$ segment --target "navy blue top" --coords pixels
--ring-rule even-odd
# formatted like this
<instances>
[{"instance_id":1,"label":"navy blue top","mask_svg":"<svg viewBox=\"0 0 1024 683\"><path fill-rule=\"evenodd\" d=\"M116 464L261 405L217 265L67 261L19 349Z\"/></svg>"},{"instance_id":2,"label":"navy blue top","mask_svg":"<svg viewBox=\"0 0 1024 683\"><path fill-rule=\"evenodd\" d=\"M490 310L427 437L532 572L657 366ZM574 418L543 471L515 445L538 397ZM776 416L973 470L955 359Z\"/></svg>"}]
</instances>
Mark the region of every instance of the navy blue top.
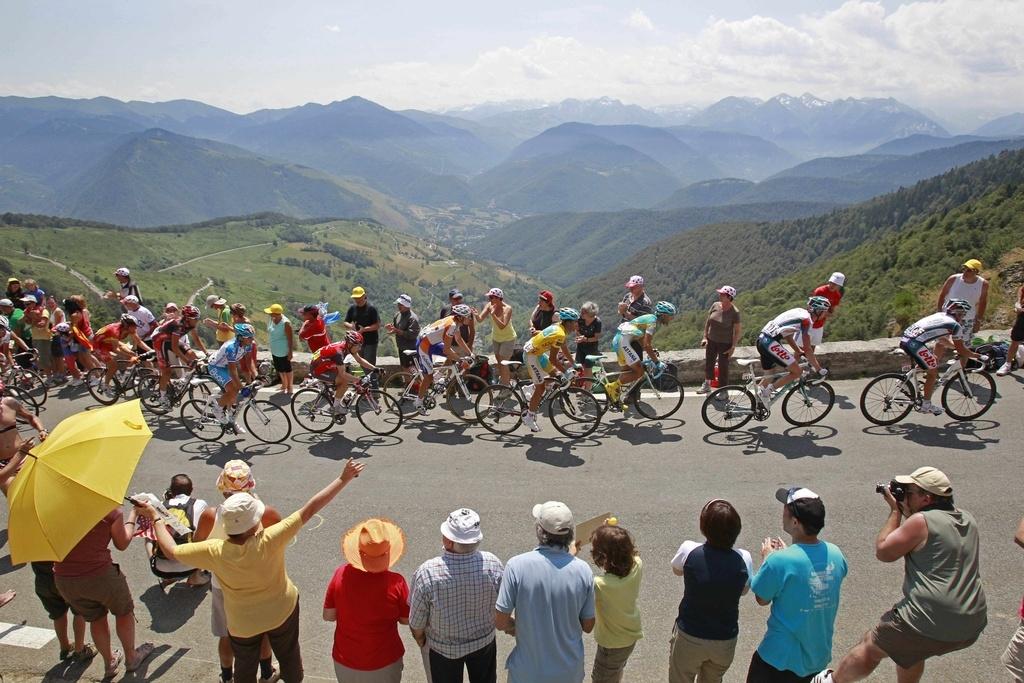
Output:
<instances>
[{"instance_id":1,"label":"navy blue top","mask_svg":"<svg viewBox=\"0 0 1024 683\"><path fill-rule=\"evenodd\" d=\"M685 541L672 561L672 567L683 572L684 594L680 603L676 623L679 630L694 637L709 640L728 640L738 637L738 603L753 574L751 555L747 551L740 549L722 550L709 545Z\"/></svg>"}]
</instances>

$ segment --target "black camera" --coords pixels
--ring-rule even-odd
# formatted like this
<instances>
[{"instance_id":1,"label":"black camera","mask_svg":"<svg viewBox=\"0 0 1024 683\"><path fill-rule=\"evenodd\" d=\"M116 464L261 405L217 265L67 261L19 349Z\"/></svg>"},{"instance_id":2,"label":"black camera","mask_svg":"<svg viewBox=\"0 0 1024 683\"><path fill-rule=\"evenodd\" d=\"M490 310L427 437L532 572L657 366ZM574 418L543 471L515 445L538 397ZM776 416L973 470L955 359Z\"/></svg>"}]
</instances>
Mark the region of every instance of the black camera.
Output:
<instances>
[{"instance_id":1,"label":"black camera","mask_svg":"<svg viewBox=\"0 0 1024 683\"><path fill-rule=\"evenodd\" d=\"M876 493L884 493L887 487L895 500L899 501L903 501L906 496L906 486L892 479L888 484L878 483L875 488Z\"/></svg>"}]
</instances>

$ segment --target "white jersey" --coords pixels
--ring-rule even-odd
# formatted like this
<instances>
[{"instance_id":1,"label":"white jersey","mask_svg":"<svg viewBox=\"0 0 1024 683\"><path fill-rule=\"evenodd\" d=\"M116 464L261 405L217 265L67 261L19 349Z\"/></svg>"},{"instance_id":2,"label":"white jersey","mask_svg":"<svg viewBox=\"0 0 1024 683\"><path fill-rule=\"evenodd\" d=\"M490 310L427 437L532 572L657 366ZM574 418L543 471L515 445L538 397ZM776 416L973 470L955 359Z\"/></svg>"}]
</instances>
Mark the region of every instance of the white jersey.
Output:
<instances>
[{"instance_id":1,"label":"white jersey","mask_svg":"<svg viewBox=\"0 0 1024 683\"><path fill-rule=\"evenodd\" d=\"M148 338L156 326L156 318L147 307L140 306L137 310L127 312L137 322L137 333L140 339L144 340Z\"/></svg>"},{"instance_id":2,"label":"white jersey","mask_svg":"<svg viewBox=\"0 0 1024 683\"><path fill-rule=\"evenodd\" d=\"M779 315L764 326L761 333L775 339L779 340L785 337L792 337L795 344L800 345L802 341L802 335L809 331L812 323L811 314L804 308L793 308Z\"/></svg>"},{"instance_id":3,"label":"white jersey","mask_svg":"<svg viewBox=\"0 0 1024 683\"><path fill-rule=\"evenodd\" d=\"M983 278L979 277L972 283L966 283L963 279L963 274L956 274L945 301L943 307L952 299L962 299L968 301L972 306L972 310L966 314L968 318L973 318L979 302L985 282Z\"/></svg>"}]
</instances>

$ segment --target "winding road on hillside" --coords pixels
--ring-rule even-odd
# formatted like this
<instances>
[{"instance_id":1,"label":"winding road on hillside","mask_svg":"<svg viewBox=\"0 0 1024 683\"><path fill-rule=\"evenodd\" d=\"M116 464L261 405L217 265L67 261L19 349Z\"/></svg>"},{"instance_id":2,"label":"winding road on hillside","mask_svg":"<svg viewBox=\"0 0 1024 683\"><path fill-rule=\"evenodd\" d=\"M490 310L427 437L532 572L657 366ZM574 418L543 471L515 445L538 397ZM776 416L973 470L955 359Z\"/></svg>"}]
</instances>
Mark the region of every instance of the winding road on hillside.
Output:
<instances>
[{"instance_id":1,"label":"winding road on hillside","mask_svg":"<svg viewBox=\"0 0 1024 683\"><path fill-rule=\"evenodd\" d=\"M29 257L46 261L58 267L63 269L79 280L92 292L97 296L101 298L105 297L105 291L101 289L84 275L68 266L53 259L43 256L26 252Z\"/></svg>"},{"instance_id":2,"label":"winding road on hillside","mask_svg":"<svg viewBox=\"0 0 1024 683\"><path fill-rule=\"evenodd\" d=\"M243 246L219 251L195 257L191 259L159 269L157 272L166 272L191 263L214 256L251 248L271 245L273 243L271 242Z\"/></svg>"},{"instance_id":3,"label":"winding road on hillside","mask_svg":"<svg viewBox=\"0 0 1024 683\"><path fill-rule=\"evenodd\" d=\"M190 295L186 303L188 305L193 305L196 299L202 292L210 287L214 284L212 279L207 278L207 282Z\"/></svg>"}]
</instances>

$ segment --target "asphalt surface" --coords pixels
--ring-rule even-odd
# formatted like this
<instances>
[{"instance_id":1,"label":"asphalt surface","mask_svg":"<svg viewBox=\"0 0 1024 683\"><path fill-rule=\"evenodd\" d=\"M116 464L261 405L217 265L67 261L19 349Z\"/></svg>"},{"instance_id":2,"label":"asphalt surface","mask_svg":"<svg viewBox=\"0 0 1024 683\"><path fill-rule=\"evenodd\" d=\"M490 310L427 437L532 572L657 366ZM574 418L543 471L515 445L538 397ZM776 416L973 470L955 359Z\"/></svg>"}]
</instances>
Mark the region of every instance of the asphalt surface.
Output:
<instances>
[{"instance_id":1,"label":"asphalt surface","mask_svg":"<svg viewBox=\"0 0 1024 683\"><path fill-rule=\"evenodd\" d=\"M261 497L287 515L339 473L347 456L364 460L366 472L304 529L289 553L289 574L302 592L302 648L308 680L334 680L331 655L333 627L319 618L323 591L340 558L339 539L346 529L370 516L386 516L401 525L408 539L407 553L394 568L409 579L419 563L440 552L439 525L450 510L468 505L482 514L485 548L504 560L534 546L531 505L550 499L566 501L579 520L610 511L634 534L646 564L641 601L645 632L628 665L625 681L665 681L669 637L681 592L681 579L674 577L668 564L682 540L700 538L696 521L702 505L712 496L730 499L743 516L743 531L738 544L756 555L764 535L781 535L781 507L772 496L777 486L795 483L811 487L825 499L828 517L822 537L839 545L850 562L835 633L833 656L841 657L900 595L902 563L884 564L874 559L873 540L888 511L873 485L926 464L942 468L952 479L958 504L976 515L982 536L982 565L989 608L989 626L973 648L929 662L925 679L964 682L1009 680L998 659L1018 621L1024 554L1012 541L1024 507L1020 500L1024 430L1024 379L999 379L1000 398L986 416L969 424L913 413L904 423L888 428L872 427L855 407L864 381L836 381L837 406L820 426L792 428L778 414L731 434L712 433L700 420L700 399L689 394L680 412L663 424L614 420L583 442L569 442L548 424L538 436L522 431L505 438L456 424L441 411L410 422L392 437L373 437L354 422L320 436L295 430L287 443L268 447L243 436L212 444L195 441L172 419L153 419L154 434L129 490L162 493L174 473L190 473L198 496L216 500L215 478L226 461L241 457L253 466ZM216 649L209 631L209 595L180 584L163 593L150 573L140 542L123 553L115 553L135 594L138 640L155 642L158 651L136 678L178 681L216 681ZM58 668L56 640L39 650L0 645L0 668L4 682L101 678L103 665L97 660L83 670ZM0 611L0 621L48 628L46 615L33 593L31 569L10 566L5 511L0 516L0 589L15 588L19 597ZM746 596L741 602L741 629L735 662L725 681L744 681L747 664L764 631L767 610ZM51 397L42 416L48 426L91 404L87 395L71 400ZM401 629L407 647L404 681L425 681L419 654L405 628ZM499 637L499 670L514 641L501 633ZM870 680L894 680L892 663L884 663ZM596 644L585 637L589 668Z\"/></svg>"}]
</instances>

